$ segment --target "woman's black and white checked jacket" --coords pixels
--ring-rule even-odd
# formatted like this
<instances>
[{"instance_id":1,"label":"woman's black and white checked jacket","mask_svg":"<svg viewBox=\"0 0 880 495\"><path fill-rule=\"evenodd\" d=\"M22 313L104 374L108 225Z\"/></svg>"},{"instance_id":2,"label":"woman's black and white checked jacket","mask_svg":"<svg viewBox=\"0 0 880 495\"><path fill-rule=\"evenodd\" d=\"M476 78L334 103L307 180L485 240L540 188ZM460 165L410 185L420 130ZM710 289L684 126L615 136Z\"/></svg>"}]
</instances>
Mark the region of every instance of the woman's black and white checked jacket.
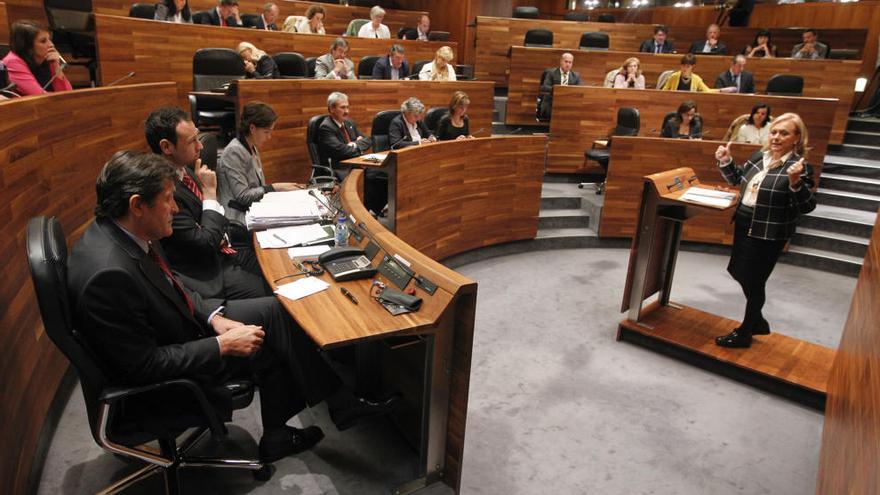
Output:
<instances>
[{"instance_id":1,"label":"woman's black and white checked jacket","mask_svg":"<svg viewBox=\"0 0 880 495\"><path fill-rule=\"evenodd\" d=\"M757 196L749 232L752 237L769 240L789 240L794 233L797 220L800 214L805 214L815 209L816 204L812 189L814 185L812 167L807 164L801 177L803 183L797 191L790 190L787 169L796 164L800 157L793 153L782 166L769 171L761 183ZM732 160L719 168L728 183L735 186L740 185L741 198L752 177L763 169L763 152L757 151L740 168Z\"/></svg>"}]
</instances>

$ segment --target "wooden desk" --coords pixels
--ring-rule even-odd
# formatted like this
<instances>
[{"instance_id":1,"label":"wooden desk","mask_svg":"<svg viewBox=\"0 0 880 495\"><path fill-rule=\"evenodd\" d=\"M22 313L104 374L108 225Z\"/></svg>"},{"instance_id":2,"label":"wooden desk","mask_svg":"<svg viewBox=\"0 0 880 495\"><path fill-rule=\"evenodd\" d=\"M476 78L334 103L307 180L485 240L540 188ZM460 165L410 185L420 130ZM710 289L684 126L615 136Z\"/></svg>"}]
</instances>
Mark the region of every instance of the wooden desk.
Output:
<instances>
[{"instance_id":1,"label":"wooden desk","mask_svg":"<svg viewBox=\"0 0 880 495\"><path fill-rule=\"evenodd\" d=\"M648 24L605 23L498 18L479 16L475 27L477 32L475 74L478 79L491 80L503 87L507 85L510 47L523 45L525 34L529 29L541 28L551 30L554 34L554 48L563 48L573 51L578 50L580 37L584 32L601 31L609 34L611 51L637 52L642 42L653 37L653 26ZM861 50L865 46L867 30L862 29L842 29L838 30L822 30L823 36L832 41L834 48L852 48ZM705 27L675 27L670 30L670 37L679 52L678 59L690 47L691 43L705 38ZM755 28L732 28L724 27L721 38L730 49L737 52L754 39ZM775 45L785 54L800 37L801 29L777 29L773 31Z\"/></svg>"},{"instance_id":2,"label":"wooden desk","mask_svg":"<svg viewBox=\"0 0 880 495\"><path fill-rule=\"evenodd\" d=\"M353 235L351 243L363 248L370 240L381 248L372 261L378 266L384 254L401 257L409 262L411 270L437 284L438 290L432 295L418 288L417 295L423 299L422 307L415 313L393 316L370 297L370 279L336 283L325 274L321 277L332 285L329 289L296 301L279 298L283 305L317 344L324 349L393 337L417 335L424 339L424 391L415 401L421 404L421 423L418 429L421 447L420 478L429 483L440 478L457 492L459 487L466 421L477 284L438 263L392 234L371 217L358 197L358 182L362 180L362 171L354 169L343 185L341 193L342 205L364 236L359 243ZM296 271L285 249L258 249L257 255L267 281L272 281ZM343 285L359 300L355 306L339 291ZM395 350L387 349L382 359L387 362L395 359ZM415 287L415 282L411 281L409 287ZM390 286L394 285L379 275Z\"/></svg>"},{"instance_id":3,"label":"wooden desk","mask_svg":"<svg viewBox=\"0 0 880 495\"><path fill-rule=\"evenodd\" d=\"M830 144L842 144L848 117L854 94L854 87L861 65L861 61L835 60L799 60L783 58L768 59L749 59L746 68L754 77L756 90L763 93L770 78L777 74L797 73L805 78L804 97L836 98L840 101L836 109L830 140ZM506 118L507 125L533 125L535 121L535 101L539 94L540 78L545 68L558 67L559 59L567 50L555 48L529 48L516 46L511 48L509 88ZM618 68L633 53L605 51L572 52L575 58L573 70L579 73L585 85L602 86L607 72ZM638 57L648 86L653 87L662 71L679 68L680 55L639 53ZM709 86L713 87L717 75L729 70L731 60L727 57L699 56L695 72L700 75Z\"/></svg>"},{"instance_id":4,"label":"wooden desk","mask_svg":"<svg viewBox=\"0 0 880 495\"><path fill-rule=\"evenodd\" d=\"M119 149L147 150L142 123L155 107L175 104L175 89L173 83L162 83L81 90L21 98L0 102L0 168L3 178L0 194L6 234L0 240L0 272L6 282L0 286L0 304L5 308L0 321L0 337L4 342L0 354L3 383L0 397L5 405L0 411L0 444L5 460L0 466L0 491L7 493L28 493L28 476L33 468L43 461L48 443L41 445L42 428L52 426L49 413L60 382L68 367L68 362L44 333L26 259L25 226L32 216L58 216L70 243L74 241L92 220L95 203L95 179L104 163ZM76 427L87 428L85 422Z\"/></svg>"},{"instance_id":5,"label":"wooden desk","mask_svg":"<svg viewBox=\"0 0 880 495\"><path fill-rule=\"evenodd\" d=\"M184 24L174 24L147 20L97 14L95 18L101 77L103 81L112 81L132 71L137 73L131 82L175 81L178 85L179 105L187 107L186 96L193 89L192 76L192 57L198 49L208 47L223 47L234 49L240 41L247 40L266 52L297 51L305 57L319 56L327 53L335 36L297 34ZM392 43L399 43L404 46L410 61L433 59L435 51L446 44L457 50L456 43L349 38L350 57L356 64L362 56L386 54Z\"/></svg>"},{"instance_id":6,"label":"wooden desk","mask_svg":"<svg viewBox=\"0 0 880 495\"><path fill-rule=\"evenodd\" d=\"M326 100L331 91L342 91L350 96L350 117L366 135L371 133L372 120L376 113L383 110L398 109L405 99L412 96L418 97L427 107L447 107L454 91L463 90L470 96L471 104L469 111L471 129L491 128L493 96L493 83L481 81L437 82L419 81L374 81L268 80L238 80L238 104L240 108L249 101L261 101L269 103L279 116L272 139L260 150L266 176L269 181L306 181L310 175L311 169L306 140L308 122L311 117L327 113Z\"/></svg>"},{"instance_id":7,"label":"wooden desk","mask_svg":"<svg viewBox=\"0 0 880 495\"><path fill-rule=\"evenodd\" d=\"M748 113L756 102L764 102L771 106L774 115L790 112L798 113L807 125L809 133L809 145L812 149L808 156L809 162L819 167L824 157L829 140L834 113L838 104L837 99L830 99L707 93L620 89L577 86L555 87L548 159L548 171L566 173L579 171L602 172L595 162L586 163L583 152L590 148L594 140L606 138L615 124L617 109L621 107L639 108L641 124L640 136L659 137L661 124L666 114L675 111L681 102L688 98L695 101L703 120L704 138L709 139L722 139L732 119L744 113ZM616 137L611 147L616 145Z\"/></svg>"}]
</instances>

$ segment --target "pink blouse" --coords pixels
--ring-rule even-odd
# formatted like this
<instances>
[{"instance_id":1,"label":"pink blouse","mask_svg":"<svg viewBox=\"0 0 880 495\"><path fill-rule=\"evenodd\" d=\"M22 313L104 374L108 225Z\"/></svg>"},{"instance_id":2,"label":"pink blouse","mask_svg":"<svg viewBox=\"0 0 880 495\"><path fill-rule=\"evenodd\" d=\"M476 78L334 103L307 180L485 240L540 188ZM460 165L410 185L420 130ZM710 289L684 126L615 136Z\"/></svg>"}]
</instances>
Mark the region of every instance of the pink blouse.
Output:
<instances>
[{"instance_id":1,"label":"pink blouse","mask_svg":"<svg viewBox=\"0 0 880 495\"><path fill-rule=\"evenodd\" d=\"M7 68L10 83L15 83L17 86L14 92L24 96L42 94L47 93L30 70L25 60L20 57L15 53L10 51L2 60ZM65 77L58 77L52 83L52 87L55 92L65 91L69 91L73 89L69 80ZM50 71L54 76L54 67L50 67Z\"/></svg>"}]
</instances>

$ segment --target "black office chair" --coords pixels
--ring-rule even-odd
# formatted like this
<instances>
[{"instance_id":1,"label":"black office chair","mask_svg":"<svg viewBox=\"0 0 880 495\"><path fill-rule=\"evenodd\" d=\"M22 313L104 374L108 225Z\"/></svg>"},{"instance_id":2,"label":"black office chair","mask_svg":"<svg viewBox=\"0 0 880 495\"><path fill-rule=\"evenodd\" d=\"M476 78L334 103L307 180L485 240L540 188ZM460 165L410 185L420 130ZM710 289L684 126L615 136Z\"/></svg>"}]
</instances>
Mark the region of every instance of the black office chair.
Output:
<instances>
[{"instance_id":1,"label":"black office chair","mask_svg":"<svg viewBox=\"0 0 880 495\"><path fill-rule=\"evenodd\" d=\"M308 77L308 67L305 59L300 53L294 52L281 52L271 55L276 64L283 79L296 79Z\"/></svg>"},{"instance_id":2,"label":"black office chair","mask_svg":"<svg viewBox=\"0 0 880 495\"><path fill-rule=\"evenodd\" d=\"M804 80L802 76L790 74L776 74L769 79L767 84L766 91L767 95L796 96L801 96L803 93Z\"/></svg>"},{"instance_id":3,"label":"black office chair","mask_svg":"<svg viewBox=\"0 0 880 495\"><path fill-rule=\"evenodd\" d=\"M214 459L188 456L189 452L209 430L216 441L226 437L227 430L198 383L189 379L174 379L137 386L114 386L114 377L88 348L83 337L83 329L74 327L67 287L67 248L63 232L57 218L35 217L28 222L26 248L33 283L46 334L72 364L80 380L91 433L96 443L109 453L146 462L147 466L108 489L121 489L159 472L164 473L166 493L179 494L178 470L189 466L249 469L259 481L271 478L273 468L256 460ZM149 401L166 390L190 396L193 403L201 406L202 420L196 424L173 417L151 417L149 421L141 421L128 410L135 401ZM247 407L253 399L254 387L248 380L226 383L232 397L234 410ZM141 445L158 439L160 454L143 449ZM177 437L191 427L197 427L178 444Z\"/></svg>"},{"instance_id":4,"label":"black office chair","mask_svg":"<svg viewBox=\"0 0 880 495\"><path fill-rule=\"evenodd\" d=\"M590 16L587 12L579 11L569 11L564 14L563 20L569 21L586 22L590 21Z\"/></svg>"},{"instance_id":5,"label":"black office chair","mask_svg":"<svg viewBox=\"0 0 880 495\"><path fill-rule=\"evenodd\" d=\"M0 59L1 59L6 56L9 52L11 50L9 45L5 44L0 44Z\"/></svg>"},{"instance_id":6,"label":"black office chair","mask_svg":"<svg viewBox=\"0 0 880 495\"><path fill-rule=\"evenodd\" d=\"M49 26L53 36L53 43L59 52L71 53L72 58L68 61L69 65L86 67L89 73L90 81L93 86L97 85L97 55L96 51L94 19L92 12L92 0L44 0L44 7Z\"/></svg>"},{"instance_id":7,"label":"black office chair","mask_svg":"<svg viewBox=\"0 0 880 495\"><path fill-rule=\"evenodd\" d=\"M445 31L429 31L428 36L428 41L448 41L450 37L450 33Z\"/></svg>"},{"instance_id":8,"label":"black office chair","mask_svg":"<svg viewBox=\"0 0 880 495\"><path fill-rule=\"evenodd\" d=\"M417 29L413 28L402 27L398 30L397 37L399 39L414 40L418 39L418 33Z\"/></svg>"},{"instance_id":9,"label":"black office chair","mask_svg":"<svg viewBox=\"0 0 880 495\"><path fill-rule=\"evenodd\" d=\"M466 64L455 64L455 71L457 80L464 81L475 80L474 73L474 66Z\"/></svg>"},{"instance_id":10,"label":"black office chair","mask_svg":"<svg viewBox=\"0 0 880 495\"><path fill-rule=\"evenodd\" d=\"M211 91L220 88L234 80L244 78L244 66L238 54L234 50L223 48L204 48L196 51L193 57L193 91ZM235 108L233 103L217 98L190 95L189 99L193 121L199 129L210 128L219 128L224 135L224 142L231 136L235 127Z\"/></svg>"},{"instance_id":11,"label":"black office chair","mask_svg":"<svg viewBox=\"0 0 880 495\"><path fill-rule=\"evenodd\" d=\"M427 110L426 115L424 120L426 125L432 132L436 133L438 128L439 122L449 111L447 107L435 107Z\"/></svg>"},{"instance_id":12,"label":"black office chair","mask_svg":"<svg viewBox=\"0 0 880 495\"><path fill-rule=\"evenodd\" d=\"M1 60L0 63L0 96L3 96L7 98L14 98L20 96L14 92L15 87L10 87L10 83L8 77L8 70L5 65Z\"/></svg>"},{"instance_id":13,"label":"black office chair","mask_svg":"<svg viewBox=\"0 0 880 495\"><path fill-rule=\"evenodd\" d=\"M365 56L360 59L358 66L358 70L357 75L359 79L373 79L373 68L376 63L382 56Z\"/></svg>"},{"instance_id":14,"label":"black office chair","mask_svg":"<svg viewBox=\"0 0 880 495\"><path fill-rule=\"evenodd\" d=\"M308 123L307 130L307 144L312 168L310 180L310 184L322 184L331 185L338 179L332 168L330 159L321 153L318 139L319 133L319 128L328 114L322 114L311 117Z\"/></svg>"},{"instance_id":15,"label":"black office chair","mask_svg":"<svg viewBox=\"0 0 880 495\"><path fill-rule=\"evenodd\" d=\"M536 119L540 122L549 122L551 118L552 104L552 92L546 92L541 90L544 86L546 80L555 69L556 68L549 68L544 70L540 79L539 88L539 94L536 100Z\"/></svg>"},{"instance_id":16,"label":"black office chair","mask_svg":"<svg viewBox=\"0 0 880 495\"><path fill-rule=\"evenodd\" d=\"M614 15L610 13L603 13L598 16L597 21L598 22L611 23L615 23L616 19Z\"/></svg>"},{"instance_id":17,"label":"black office chair","mask_svg":"<svg viewBox=\"0 0 880 495\"><path fill-rule=\"evenodd\" d=\"M849 60L859 60L859 49L833 49L828 52L828 59Z\"/></svg>"},{"instance_id":18,"label":"black office chair","mask_svg":"<svg viewBox=\"0 0 880 495\"><path fill-rule=\"evenodd\" d=\"M207 166L211 170L216 170L219 153L219 144L217 135L214 133L201 133L199 136L199 140L202 145L202 149L200 152L201 163Z\"/></svg>"},{"instance_id":19,"label":"black office chair","mask_svg":"<svg viewBox=\"0 0 880 495\"><path fill-rule=\"evenodd\" d=\"M155 4L137 3L131 5L129 12L129 17L153 20L155 15Z\"/></svg>"},{"instance_id":20,"label":"black office chair","mask_svg":"<svg viewBox=\"0 0 880 495\"><path fill-rule=\"evenodd\" d=\"M412 68L410 75L413 79L418 79L418 76L424 66L424 65L428 64L432 62L432 60L420 60L413 63Z\"/></svg>"},{"instance_id":21,"label":"black office chair","mask_svg":"<svg viewBox=\"0 0 880 495\"><path fill-rule=\"evenodd\" d=\"M257 28L261 21L261 15L257 14L246 14L242 13L240 16L242 23L243 27L248 28Z\"/></svg>"},{"instance_id":22,"label":"black office chair","mask_svg":"<svg viewBox=\"0 0 880 495\"><path fill-rule=\"evenodd\" d=\"M513 13L513 18L533 19L537 19L539 16L539 8L532 6L520 6L514 8Z\"/></svg>"},{"instance_id":23,"label":"black office chair","mask_svg":"<svg viewBox=\"0 0 880 495\"><path fill-rule=\"evenodd\" d=\"M391 145L389 135L389 129L391 121L396 117L402 113L398 110L385 110L377 113L374 117L372 123L371 135L373 142L373 151L378 153L391 149Z\"/></svg>"},{"instance_id":24,"label":"black office chair","mask_svg":"<svg viewBox=\"0 0 880 495\"><path fill-rule=\"evenodd\" d=\"M607 51L609 48L609 34L602 32L586 32L581 35L579 45L579 49L588 51L595 50L602 50Z\"/></svg>"},{"instance_id":25,"label":"black office chair","mask_svg":"<svg viewBox=\"0 0 880 495\"><path fill-rule=\"evenodd\" d=\"M546 29L537 28L535 29L531 29L526 32L524 40L524 46L529 47L553 47L553 32Z\"/></svg>"},{"instance_id":26,"label":"black office chair","mask_svg":"<svg viewBox=\"0 0 880 495\"><path fill-rule=\"evenodd\" d=\"M586 159L596 161L604 170L607 174L610 157L610 149L612 145L613 136L635 136L639 134L640 126L640 115L638 109L629 107L622 107L618 109L616 125L608 139L605 147L597 147L597 143L594 143L593 147L585 152ZM597 185L596 194L602 194L605 189L605 179ZM587 183L580 183L578 187L583 188Z\"/></svg>"},{"instance_id":27,"label":"black office chair","mask_svg":"<svg viewBox=\"0 0 880 495\"><path fill-rule=\"evenodd\" d=\"M211 19L211 15L209 11L200 11L196 12L193 12L191 16L192 22L195 24L208 25L212 25Z\"/></svg>"},{"instance_id":28,"label":"black office chair","mask_svg":"<svg viewBox=\"0 0 880 495\"><path fill-rule=\"evenodd\" d=\"M316 63L317 57L310 57L306 59L307 71L307 78L315 78L316 72Z\"/></svg>"}]
</instances>

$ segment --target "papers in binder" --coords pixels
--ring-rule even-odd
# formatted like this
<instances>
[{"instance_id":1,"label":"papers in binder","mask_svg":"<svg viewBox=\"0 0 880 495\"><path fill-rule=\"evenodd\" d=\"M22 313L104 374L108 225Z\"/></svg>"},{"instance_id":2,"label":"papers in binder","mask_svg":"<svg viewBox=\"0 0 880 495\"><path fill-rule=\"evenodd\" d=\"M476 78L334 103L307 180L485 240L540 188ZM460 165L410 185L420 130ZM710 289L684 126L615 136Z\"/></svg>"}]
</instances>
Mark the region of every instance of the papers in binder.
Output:
<instances>
[{"instance_id":1,"label":"papers in binder","mask_svg":"<svg viewBox=\"0 0 880 495\"><path fill-rule=\"evenodd\" d=\"M282 248L296 246L306 245L314 241L327 237L327 231L317 223L312 224L274 228L256 232L256 236L261 248Z\"/></svg>"},{"instance_id":2,"label":"papers in binder","mask_svg":"<svg viewBox=\"0 0 880 495\"><path fill-rule=\"evenodd\" d=\"M736 198L736 194L731 192L694 186L688 189L679 199L709 206L725 208L731 205Z\"/></svg>"},{"instance_id":3,"label":"papers in binder","mask_svg":"<svg viewBox=\"0 0 880 495\"><path fill-rule=\"evenodd\" d=\"M327 211L313 196L309 195L307 190L298 190L283 192L272 192L265 194L261 200L252 204L245 216L248 230L263 230L270 227L276 227L290 225L302 225L317 222Z\"/></svg>"},{"instance_id":4,"label":"papers in binder","mask_svg":"<svg viewBox=\"0 0 880 495\"><path fill-rule=\"evenodd\" d=\"M275 293L291 300L297 300L316 293L325 290L329 287L328 283L314 277L306 277L296 281L279 286L275 291Z\"/></svg>"},{"instance_id":5,"label":"papers in binder","mask_svg":"<svg viewBox=\"0 0 880 495\"><path fill-rule=\"evenodd\" d=\"M376 163L380 163L384 162L388 155L384 153L372 153L370 154L363 155L363 160Z\"/></svg>"}]
</instances>

